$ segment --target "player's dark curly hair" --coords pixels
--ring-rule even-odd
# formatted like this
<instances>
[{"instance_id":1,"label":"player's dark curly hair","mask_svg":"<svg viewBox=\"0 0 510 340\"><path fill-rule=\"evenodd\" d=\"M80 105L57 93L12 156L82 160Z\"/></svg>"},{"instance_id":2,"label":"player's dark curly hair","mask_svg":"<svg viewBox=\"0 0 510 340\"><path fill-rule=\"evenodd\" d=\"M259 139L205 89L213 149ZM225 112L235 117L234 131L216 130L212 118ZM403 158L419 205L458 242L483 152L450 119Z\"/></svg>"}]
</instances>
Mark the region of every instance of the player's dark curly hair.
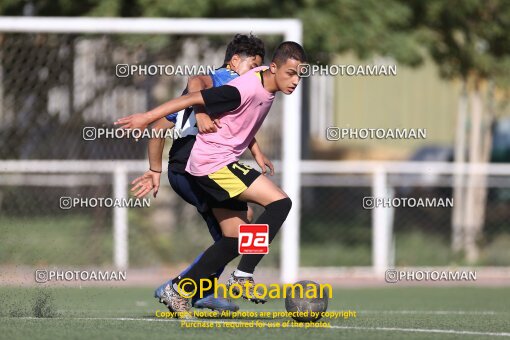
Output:
<instances>
[{"instance_id":1,"label":"player's dark curly hair","mask_svg":"<svg viewBox=\"0 0 510 340\"><path fill-rule=\"evenodd\" d=\"M295 42L291 41L285 41L280 44L275 50L272 58L272 62L279 66L285 63L289 59L293 59L305 63L307 62L307 58L306 53L303 47L299 44Z\"/></svg>"},{"instance_id":2,"label":"player's dark curly hair","mask_svg":"<svg viewBox=\"0 0 510 340\"><path fill-rule=\"evenodd\" d=\"M265 49L263 41L257 37L250 33L250 35L236 34L232 40L228 45L226 51L224 63L228 63L234 54L237 54L243 57L253 57L258 55L264 60L265 53Z\"/></svg>"}]
</instances>

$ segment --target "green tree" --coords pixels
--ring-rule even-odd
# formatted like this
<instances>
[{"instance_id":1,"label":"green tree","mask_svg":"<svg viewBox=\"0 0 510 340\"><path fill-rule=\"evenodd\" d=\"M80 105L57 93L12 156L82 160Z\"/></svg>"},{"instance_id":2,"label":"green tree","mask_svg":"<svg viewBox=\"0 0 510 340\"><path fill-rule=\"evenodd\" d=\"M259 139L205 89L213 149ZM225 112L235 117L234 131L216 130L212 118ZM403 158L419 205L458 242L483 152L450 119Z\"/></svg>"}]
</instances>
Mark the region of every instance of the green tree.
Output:
<instances>
[{"instance_id":1,"label":"green tree","mask_svg":"<svg viewBox=\"0 0 510 340\"><path fill-rule=\"evenodd\" d=\"M424 1L415 0L407 2L413 13L413 21L424 45L438 66L443 77L449 79L459 79L463 85L459 99L455 159L458 164L462 164L467 160L470 164L485 163L490 161L492 135L491 128L495 115L504 104L498 106L494 96L497 89L505 95L510 81L510 2L502 0L486 0L444 1L438 0ZM487 177L482 174L470 174L465 177L461 175L456 176L454 193L455 207L452 222L453 231L452 246L455 251L464 251L468 262L476 262L479 256L478 243L483 228L487 191L486 187Z\"/></svg>"},{"instance_id":2,"label":"green tree","mask_svg":"<svg viewBox=\"0 0 510 340\"><path fill-rule=\"evenodd\" d=\"M408 5L397 0L380 1L376 0L338 0L334 1L320 0L285 0L281 1L261 0L140 0L87 0L83 1L63 0L54 1L50 0L33 1L21 0L5 0L0 5L0 14L5 15L23 15L25 8L32 6L34 15L43 16L99 16L122 17L196 17L219 18L300 18L304 23L304 42L312 61L327 62L334 54L353 50L362 60L375 54L393 57L402 64L418 65L421 61L420 46L412 29L412 11Z\"/></svg>"}]
</instances>

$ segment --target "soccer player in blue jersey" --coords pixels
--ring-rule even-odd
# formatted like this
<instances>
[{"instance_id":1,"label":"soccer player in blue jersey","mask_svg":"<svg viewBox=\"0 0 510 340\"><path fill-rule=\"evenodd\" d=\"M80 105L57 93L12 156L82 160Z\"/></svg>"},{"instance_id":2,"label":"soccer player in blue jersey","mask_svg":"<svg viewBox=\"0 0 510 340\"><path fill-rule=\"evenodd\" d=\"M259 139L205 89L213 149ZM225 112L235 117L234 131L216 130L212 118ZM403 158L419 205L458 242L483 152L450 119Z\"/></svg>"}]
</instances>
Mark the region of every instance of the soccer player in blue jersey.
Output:
<instances>
[{"instance_id":1,"label":"soccer player in blue jersey","mask_svg":"<svg viewBox=\"0 0 510 340\"><path fill-rule=\"evenodd\" d=\"M180 131L180 138L174 140L169 154L168 177L172 188L187 202L195 206L207 224L210 233L215 242L222 237L221 229L216 218L206 203L204 194L191 175L185 172L185 168L196 138L197 133L211 133L222 127L220 121L211 119L203 107L197 106L171 114L155 123L153 129L166 129L174 127ZM183 94L208 88L222 86L253 68L261 65L264 57L264 46L262 41L253 35L243 35L237 34L228 45L225 57L225 64L210 75L191 77L188 81L188 85ZM165 138L156 138L149 141L148 149L150 166L149 170L142 176L134 180L132 190L137 197L141 197L152 191L155 198L159 188L162 165L162 154L165 142ZM193 307L236 311L239 307L232 302L222 298L214 298L212 288L202 299L196 298L192 300ZM231 199L224 202L221 208L222 218L226 216L239 217L246 221L251 220L251 212L248 208L246 203L235 199ZM255 139L250 146L253 156L264 172L266 172L266 165L273 173L273 165L261 151ZM168 300L165 296L165 287L173 284L170 279L155 290L155 297L166 304ZM185 275L201 257L200 254L194 262L180 274ZM223 268L210 278L220 278Z\"/></svg>"}]
</instances>

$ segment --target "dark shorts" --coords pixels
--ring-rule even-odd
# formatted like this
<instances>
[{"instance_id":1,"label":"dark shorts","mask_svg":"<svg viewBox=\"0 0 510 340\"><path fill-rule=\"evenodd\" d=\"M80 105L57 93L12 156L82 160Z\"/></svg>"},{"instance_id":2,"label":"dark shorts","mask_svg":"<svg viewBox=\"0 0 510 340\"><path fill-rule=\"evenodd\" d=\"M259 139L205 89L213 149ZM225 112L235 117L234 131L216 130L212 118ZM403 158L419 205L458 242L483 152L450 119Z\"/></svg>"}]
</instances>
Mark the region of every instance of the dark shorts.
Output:
<instances>
[{"instance_id":1,"label":"dark shorts","mask_svg":"<svg viewBox=\"0 0 510 340\"><path fill-rule=\"evenodd\" d=\"M210 230L219 230L219 234L222 235L218 224L212 213L208 204L207 195L197 183L196 178L187 173L182 173L174 171L169 168L168 172L169 182L176 193L188 203L196 207L198 211L206 221ZM216 207L238 211L247 211L247 203L236 199L230 199L221 203Z\"/></svg>"},{"instance_id":2,"label":"dark shorts","mask_svg":"<svg viewBox=\"0 0 510 340\"><path fill-rule=\"evenodd\" d=\"M234 201L243 202L233 199L234 198L246 190L261 174L260 172L247 165L238 162L234 162L227 165L213 173L205 176L195 176L196 182L207 195L207 199L208 205L212 208L222 208L225 203L234 200Z\"/></svg>"}]
</instances>

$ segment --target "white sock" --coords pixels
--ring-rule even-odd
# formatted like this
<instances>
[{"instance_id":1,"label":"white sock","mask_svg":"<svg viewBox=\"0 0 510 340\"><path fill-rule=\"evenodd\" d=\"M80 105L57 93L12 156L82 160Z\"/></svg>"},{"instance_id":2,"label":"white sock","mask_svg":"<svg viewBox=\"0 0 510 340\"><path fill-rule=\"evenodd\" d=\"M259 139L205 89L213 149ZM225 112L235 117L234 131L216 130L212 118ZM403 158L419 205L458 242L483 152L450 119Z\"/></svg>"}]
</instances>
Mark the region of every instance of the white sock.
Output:
<instances>
[{"instance_id":1,"label":"white sock","mask_svg":"<svg viewBox=\"0 0 510 340\"><path fill-rule=\"evenodd\" d=\"M236 269L234 273L234 276L239 277L253 277L253 273L249 273Z\"/></svg>"}]
</instances>

